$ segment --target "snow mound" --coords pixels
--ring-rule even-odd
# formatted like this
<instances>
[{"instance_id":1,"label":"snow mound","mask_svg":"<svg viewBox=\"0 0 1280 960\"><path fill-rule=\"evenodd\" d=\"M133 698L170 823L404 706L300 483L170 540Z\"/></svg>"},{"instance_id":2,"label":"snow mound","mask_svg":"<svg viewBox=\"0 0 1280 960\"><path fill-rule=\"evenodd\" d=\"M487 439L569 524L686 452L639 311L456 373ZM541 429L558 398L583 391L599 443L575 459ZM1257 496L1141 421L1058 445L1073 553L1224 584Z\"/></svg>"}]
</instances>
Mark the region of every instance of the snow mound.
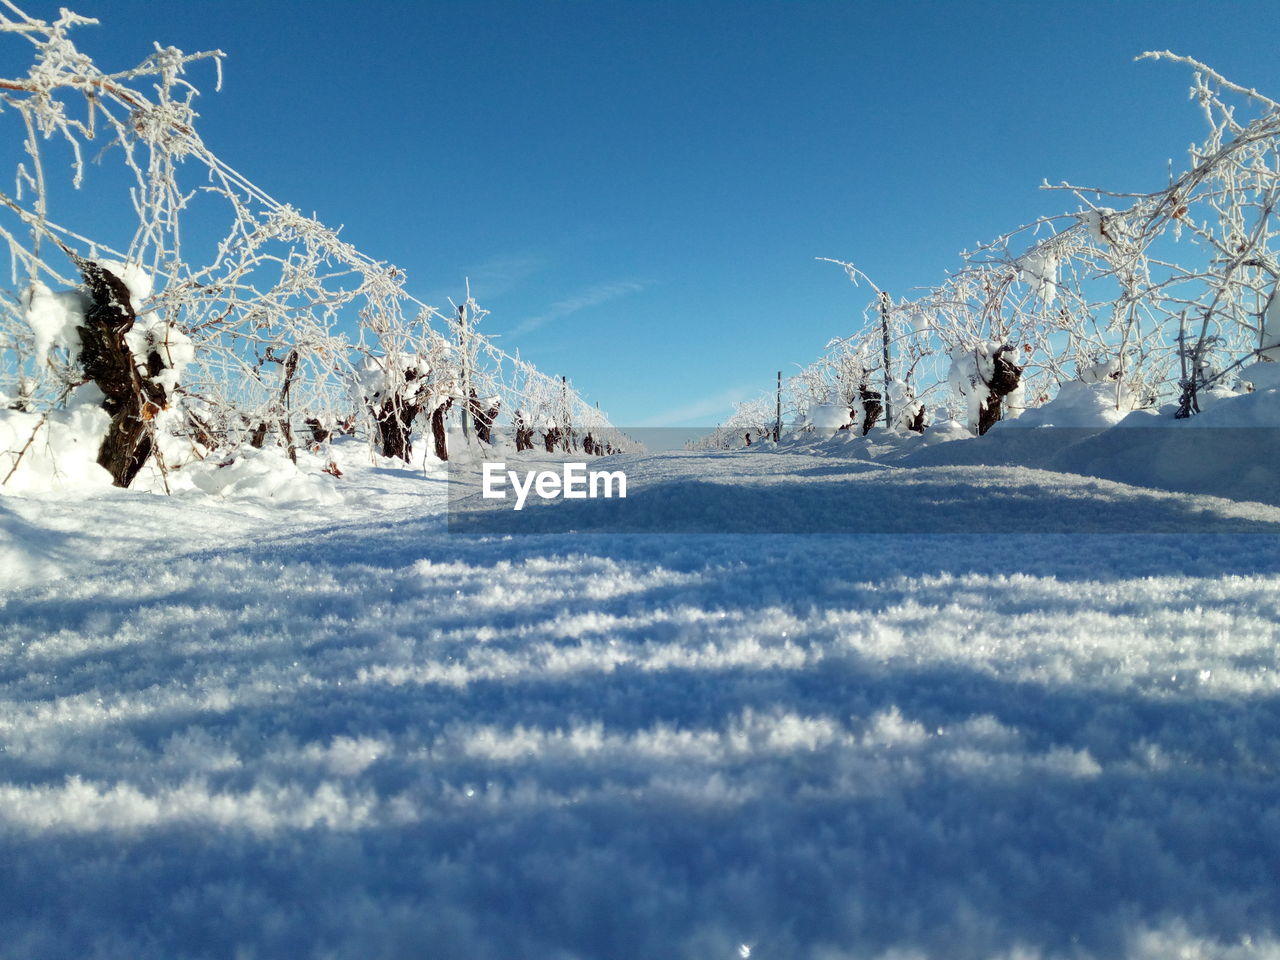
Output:
<instances>
[{"instance_id":1,"label":"snow mound","mask_svg":"<svg viewBox=\"0 0 1280 960\"><path fill-rule=\"evenodd\" d=\"M1185 419L1175 419L1167 407L1159 413L1147 410L1132 411L1113 429L1103 430L1080 442L1066 446L1045 464L1051 469L1114 480L1137 486L1270 504L1280 503L1275 479L1280 473L1280 450L1275 429L1280 426L1280 390L1272 389L1237 395L1228 390L1209 391L1201 395L1202 413Z\"/></svg>"},{"instance_id":2,"label":"snow mound","mask_svg":"<svg viewBox=\"0 0 1280 960\"><path fill-rule=\"evenodd\" d=\"M1280 427L1280 388L1272 387L1250 393L1217 397L1210 406L1202 403L1202 414L1188 419L1187 425L1197 427L1271 428Z\"/></svg>"},{"instance_id":3,"label":"snow mound","mask_svg":"<svg viewBox=\"0 0 1280 960\"><path fill-rule=\"evenodd\" d=\"M1249 384L1256 390L1264 390L1274 388L1280 388L1280 362L1259 362L1243 368L1240 372L1239 379Z\"/></svg>"},{"instance_id":4,"label":"snow mound","mask_svg":"<svg viewBox=\"0 0 1280 960\"><path fill-rule=\"evenodd\" d=\"M298 506L335 506L343 503L344 499L334 476L320 472L320 462L307 455L299 453L300 466L290 461L282 449L241 447L228 457L213 456L182 469L177 475L202 493L225 499L269 500L273 505ZM315 470L303 469L313 465L308 461L315 461Z\"/></svg>"},{"instance_id":5,"label":"snow mound","mask_svg":"<svg viewBox=\"0 0 1280 960\"><path fill-rule=\"evenodd\" d=\"M849 404L831 403L829 404L816 404L809 410L809 421L817 432L829 436L833 435L842 428L850 425L853 421Z\"/></svg>"},{"instance_id":6,"label":"snow mound","mask_svg":"<svg viewBox=\"0 0 1280 960\"><path fill-rule=\"evenodd\" d=\"M1198 393L1197 398L1201 412L1185 419L1175 419L1172 414L1175 408L1172 404L1161 409L1157 416L1154 411L1144 410L1134 411L1116 425L1122 428L1160 428L1173 430L1234 428L1242 430L1280 427L1280 384L1244 394L1223 386ZM1247 378L1256 385L1258 381Z\"/></svg>"},{"instance_id":7,"label":"snow mound","mask_svg":"<svg viewBox=\"0 0 1280 960\"><path fill-rule=\"evenodd\" d=\"M98 449L110 422L107 412L95 404L83 402L45 415L13 410L0 410L0 492L7 493L84 490L111 486L111 475L97 463Z\"/></svg>"},{"instance_id":8,"label":"snow mound","mask_svg":"<svg viewBox=\"0 0 1280 960\"><path fill-rule=\"evenodd\" d=\"M1272 293L1263 317L1263 328L1261 334L1261 342L1262 354L1272 360L1280 360L1280 286Z\"/></svg>"},{"instance_id":9,"label":"snow mound","mask_svg":"<svg viewBox=\"0 0 1280 960\"><path fill-rule=\"evenodd\" d=\"M1027 409L1016 419L999 421L992 429L1055 427L1072 428L1107 428L1122 422L1134 408L1134 399L1124 385L1115 381L1091 383L1077 381L1064 383L1055 398L1040 407Z\"/></svg>"},{"instance_id":10,"label":"snow mound","mask_svg":"<svg viewBox=\"0 0 1280 960\"><path fill-rule=\"evenodd\" d=\"M951 417L943 407L934 411L934 421L926 428L923 438L925 444L930 445L965 439L973 439L970 431L965 425Z\"/></svg>"}]
</instances>

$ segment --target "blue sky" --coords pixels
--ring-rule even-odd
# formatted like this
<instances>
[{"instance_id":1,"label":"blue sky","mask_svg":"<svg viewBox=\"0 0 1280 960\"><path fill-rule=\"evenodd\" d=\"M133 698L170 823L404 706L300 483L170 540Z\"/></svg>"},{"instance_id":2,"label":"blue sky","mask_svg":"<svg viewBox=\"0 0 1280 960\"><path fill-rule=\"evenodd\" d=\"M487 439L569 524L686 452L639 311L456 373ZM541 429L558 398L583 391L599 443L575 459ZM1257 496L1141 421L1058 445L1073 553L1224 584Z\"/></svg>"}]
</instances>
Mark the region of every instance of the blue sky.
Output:
<instances>
[{"instance_id":1,"label":"blue sky","mask_svg":"<svg viewBox=\"0 0 1280 960\"><path fill-rule=\"evenodd\" d=\"M1068 196L1037 189L1045 177L1136 191L1155 188L1203 128L1185 93L1191 76L1177 65L1131 62L1142 50L1171 48L1206 61L1239 82L1280 94L1274 51L1274 7L1263 3L574 2L398 3L61 0L103 24L80 32L78 42L106 68L128 67L144 57L154 40L190 51L218 47L227 52L223 92L214 94L212 71L196 71L204 138L219 155L279 199L344 227L347 240L408 270L410 291L432 303L461 297L465 277L489 315L483 329L551 374L566 374L621 425L713 425L784 370L813 359L829 339L856 330L866 294L818 256L851 260L898 296L934 282L959 264L958 251L1042 215L1075 208ZM56 16L55 4L25 3L31 15Z\"/></svg>"}]
</instances>

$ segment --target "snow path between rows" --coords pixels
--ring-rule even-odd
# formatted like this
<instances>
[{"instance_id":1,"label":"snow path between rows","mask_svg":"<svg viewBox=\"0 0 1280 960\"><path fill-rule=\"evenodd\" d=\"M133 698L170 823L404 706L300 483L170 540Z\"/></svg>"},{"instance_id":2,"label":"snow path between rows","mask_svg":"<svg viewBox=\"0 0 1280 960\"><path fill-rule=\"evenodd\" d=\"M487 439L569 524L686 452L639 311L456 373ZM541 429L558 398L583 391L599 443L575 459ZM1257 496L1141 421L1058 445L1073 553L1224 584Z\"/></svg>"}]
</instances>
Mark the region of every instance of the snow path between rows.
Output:
<instances>
[{"instance_id":1,"label":"snow path between rows","mask_svg":"<svg viewBox=\"0 0 1280 960\"><path fill-rule=\"evenodd\" d=\"M7 589L0 620L0 957L668 958L1152 957L1280 957L1280 545L1273 535L456 536L445 532L441 481L385 469L360 473L341 519L241 504L109 494L85 502L0 498ZM725 493L802 481L832 460L761 453L719 458ZM1187 500L1057 475L1053 492L1103 509L1185 509ZM954 505L983 530L993 469L935 467L953 481ZM707 458L673 455L632 461L637 487L709 471ZM1277 523L1280 509L1199 499L1195 509Z\"/></svg>"}]
</instances>

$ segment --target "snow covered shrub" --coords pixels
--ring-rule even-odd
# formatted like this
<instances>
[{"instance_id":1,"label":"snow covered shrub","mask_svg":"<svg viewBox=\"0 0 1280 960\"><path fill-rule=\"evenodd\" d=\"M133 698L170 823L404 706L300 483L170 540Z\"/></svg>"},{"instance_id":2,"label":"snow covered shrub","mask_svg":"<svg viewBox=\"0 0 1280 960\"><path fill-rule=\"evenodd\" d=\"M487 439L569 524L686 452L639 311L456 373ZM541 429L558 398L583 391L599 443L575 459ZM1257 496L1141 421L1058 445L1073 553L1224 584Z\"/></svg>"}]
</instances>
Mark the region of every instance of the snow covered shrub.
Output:
<instances>
[{"instance_id":1,"label":"snow covered shrub","mask_svg":"<svg viewBox=\"0 0 1280 960\"><path fill-rule=\"evenodd\" d=\"M486 444L492 444L493 440L492 434L493 426L501 408L501 398L496 395L483 398L478 397L476 392L473 388L469 393L468 406L468 412L472 420L477 439Z\"/></svg>"},{"instance_id":2,"label":"snow covered shrub","mask_svg":"<svg viewBox=\"0 0 1280 960\"><path fill-rule=\"evenodd\" d=\"M1094 404L1111 397L1111 412L1122 414L1135 405L1189 416L1201 410L1201 399L1231 391L1241 368L1258 360L1280 360L1280 228L1276 199L1280 194L1280 102L1231 82L1202 63L1165 52L1143 56L1176 61L1193 69L1192 98L1200 107L1210 131L1191 151L1186 171L1149 193L1115 192L1062 184L1049 189L1069 191L1078 209L1037 219L962 254L963 264L942 282L911 300L896 301L851 263L836 260L856 287L866 283L874 293L864 307L862 329L828 343L826 354L788 380L781 404L812 429L817 408L846 400L865 431L873 403L883 403L892 429L920 430L926 405L938 406L943 392L955 395L945 414L962 416L979 435L1023 406L1045 404L1065 390L1064 402ZM719 448L743 442L747 420L740 410L704 443ZM1107 387L1085 392L1072 385L1077 379ZM760 401L772 408L771 394Z\"/></svg>"},{"instance_id":3,"label":"snow covered shrub","mask_svg":"<svg viewBox=\"0 0 1280 960\"><path fill-rule=\"evenodd\" d=\"M889 425L894 429L922 434L926 426L924 402L918 397L910 384L894 378L889 385L889 393L893 422Z\"/></svg>"},{"instance_id":4,"label":"snow covered shrub","mask_svg":"<svg viewBox=\"0 0 1280 960\"><path fill-rule=\"evenodd\" d=\"M846 344L832 359L835 391L850 410L851 421L847 427L864 436L876 425L884 409L882 392L874 389L871 384L873 366L868 358L868 351L865 345L854 348Z\"/></svg>"},{"instance_id":5,"label":"snow covered shrub","mask_svg":"<svg viewBox=\"0 0 1280 960\"><path fill-rule=\"evenodd\" d=\"M437 459L446 460L448 456L443 417L453 401L449 395L435 392L429 363L409 353L391 357L365 357L357 368L356 378L362 400L369 412L375 426L378 450L382 456L410 461L412 453L412 433L415 422L421 415L431 421Z\"/></svg>"},{"instance_id":6,"label":"snow covered shrub","mask_svg":"<svg viewBox=\"0 0 1280 960\"><path fill-rule=\"evenodd\" d=\"M174 326L153 314L138 317L141 301L151 294L151 278L136 265L82 260L78 262L89 297L82 324L76 328L82 344L77 359L86 377L95 383L103 395L102 407L112 419L99 450L98 462L112 475L114 485L127 488L156 448L157 417L168 408L182 371L195 358L191 341Z\"/></svg>"},{"instance_id":7,"label":"snow covered shrub","mask_svg":"<svg viewBox=\"0 0 1280 960\"><path fill-rule=\"evenodd\" d=\"M564 438L564 434L553 420L547 420L542 424L541 433L544 446L547 453L551 453L555 451Z\"/></svg>"},{"instance_id":8,"label":"snow covered shrub","mask_svg":"<svg viewBox=\"0 0 1280 960\"><path fill-rule=\"evenodd\" d=\"M76 414L75 408L96 402L107 415L95 444L96 462L107 471L115 485L127 488L157 446L157 429L175 422L161 416L169 409L183 371L195 356L190 339L173 325L150 313L139 316L138 312L153 290L149 275L137 265L108 260L89 260L70 254L83 279L83 288L55 292L39 281L31 282L23 299L25 320L32 332L36 363L52 368L50 353L57 350L61 358L54 373L66 386L60 399L64 402L74 393L71 418L82 427L97 420ZM87 380L97 388L96 394L70 387ZM89 444L82 431L76 434L77 451Z\"/></svg>"},{"instance_id":9,"label":"snow covered shrub","mask_svg":"<svg viewBox=\"0 0 1280 960\"><path fill-rule=\"evenodd\" d=\"M1202 63L1163 52L1144 56L1177 61L1194 69L1192 94L1210 128L1207 137L1191 149L1186 171L1148 194L1116 193L1064 184L1050 188L1071 192L1080 209L1038 219L963 254L963 266L910 302L895 303L879 288L865 310L867 329L848 339L869 343L880 333L885 351L880 375L892 382L894 364L913 373L900 378L929 392L937 379L956 388L976 432L993 422L996 408L982 387L997 371L985 371L995 356L967 356L975 344L1020 344L1016 365L1010 352L1002 355L1032 403L1046 402L1074 380L1073 371L1105 363L1118 412L1134 399L1147 408L1177 399L1181 416L1198 410L1197 396L1229 382L1242 365L1280 354L1280 268L1275 249L1280 236L1275 199L1280 192L1280 102L1232 83ZM871 281L851 264L841 263L854 283ZM892 388L888 397L895 427L900 424ZM1001 401L1005 414L1015 398Z\"/></svg>"},{"instance_id":10,"label":"snow covered shrub","mask_svg":"<svg viewBox=\"0 0 1280 960\"><path fill-rule=\"evenodd\" d=\"M969 348L955 348L951 354L951 367L948 378L951 388L965 401L968 427L974 434L983 435L1007 413L1016 416L1021 409L1022 391L1022 368L1010 360L1015 348L1008 344L983 343Z\"/></svg>"},{"instance_id":11,"label":"snow covered shrub","mask_svg":"<svg viewBox=\"0 0 1280 960\"><path fill-rule=\"evenodd\" d=\"M729 446L749 446L760 441L771 439L776 428L776 411L772 398L762 397L752 401L738 404L736 413L729 423L730 434L729 439Z\"/></svg>"},{"instance_id":12,"label":"snow covered shrub","mask_svg":"<svg viewBox=\"0 0 1280 960\"><path fill-rule=\"evenodd\" d=\"M513 414L513 423L515 434L515 442L517 453L533 449L533 429L530 424L528 415L522 408L517 408Z\"/></svg>"}]
</instances>

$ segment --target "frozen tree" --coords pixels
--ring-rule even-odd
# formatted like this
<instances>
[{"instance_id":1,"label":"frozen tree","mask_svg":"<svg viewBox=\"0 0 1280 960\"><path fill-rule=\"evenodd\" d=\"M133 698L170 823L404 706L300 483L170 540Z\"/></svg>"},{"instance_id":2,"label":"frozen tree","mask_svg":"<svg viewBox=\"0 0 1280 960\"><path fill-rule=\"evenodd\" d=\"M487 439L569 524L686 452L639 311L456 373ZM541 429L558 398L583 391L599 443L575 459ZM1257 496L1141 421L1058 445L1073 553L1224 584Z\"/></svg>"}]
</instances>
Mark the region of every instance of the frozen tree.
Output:
<instances>
[{"instance_id":1,"label":"frozen tree","mask_svg":"<svg viewBox=\"0 0 1280 960\"><path fill-rule=\"evenodd\" d=\"M189 54L160 45L136 67L109 74L76 48L70 34L92 20L64 11L56 21L41 21L0 0L0 41L26 45L33 57L28 73L0 78L0 122L7 122L17 188L0 196L0 240L10 257L13 288L0 291L0 390L18 414L40 418L75 405L92 404L107 414L99 458L117 484L126 485L153 465L161 477L216 448L229 457L240 444L279 444L293 455L300 434L324 444L339 424L366 434L377 453L408 458L416 431L430 431L435 456L447 458L448 418L484 441L493 438L501 412L548 407L545 416L593 428L593 446L613 429L563 381L556 381L555 398L528 364L497 349L474 329L483 312L469 295L453 317L409 295L403 271L367 256L323 223L279 202L210 151L196 130L195 89L187 71L209 62L220 72L221 52ZM69 168L76 189L92 186L82 149L90 141L104 142L132 182L127 194L96 193L92 200L55 204L49 170ZM88 237L79 225L89 203L116 216L124 249ZM196 244L190 236L221 238Z\"/></svg>"},{"instance_id":2,"label":"frozen tree","mask_svg":"<svg viewBox=\"0 0 1280 960\"><path fill-rule=\"evenodd\" d=\"M1193 69L1192 96L1210 127L1207 138L1191 149L1188 169L1157 190L1140 195L1066 184L1048 189L1071 191L1081 206L1076 211L1039 219L964 254L963 267L910 301L892 303L872 284L878 298L867 306L867 327L881 320L887 352L892 344L896 364L912 369L914 376L888 376L911 386L915 398L930 392L938 382L950 384L977 431L1000 408L1003 414L1020 402L1014 391L999 393L1016 378L1028 404L1046 402L1064 382L1076 379L1113 384L1116 409L1164 403L1179 417L1195 413L1198 392L1230 386L1245 364L1275 359L1280 341L1275 213L1280 193L1280 108L1274 100L1234 84L1201 63L1166 52L1144 56L1175 61ZM843 263L855 283L866 275ZM869 329L853 338L870 344Z\"/></svg>"}]
</instances>

